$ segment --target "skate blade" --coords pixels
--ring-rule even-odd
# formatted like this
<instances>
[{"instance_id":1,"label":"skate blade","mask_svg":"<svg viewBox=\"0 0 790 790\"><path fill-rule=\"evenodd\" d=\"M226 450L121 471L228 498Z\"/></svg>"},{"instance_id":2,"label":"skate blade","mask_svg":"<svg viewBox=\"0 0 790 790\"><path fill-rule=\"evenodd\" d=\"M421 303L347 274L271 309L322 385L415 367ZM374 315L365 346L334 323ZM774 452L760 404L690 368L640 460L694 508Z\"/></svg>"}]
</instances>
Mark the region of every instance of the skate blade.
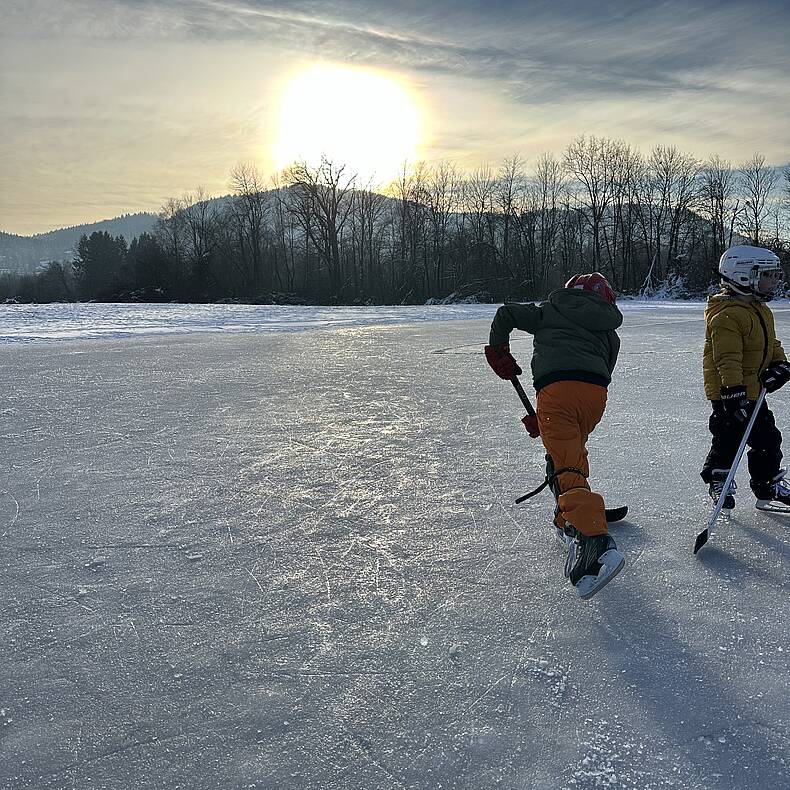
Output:
<instances>
[{"instance_id":1,"label":"skate blade","mask_svg":"<svg viewBox=\"0 0 790 790\"><path fill-rule=\"evenodd\" d=\"M615 508L607 508L605 511L605 516L607 523L614 523L623 520L628 513L628 505Z\"/></svg>"},{"instance_id":2,"label":"skate blade","mask_svg":"<svg viewBox=\"0 0 790 790\"><path fill-rule=\"evenodd\" d=\"M757 499L755 505L756 509L768 512L781 513L790 513L790 506L775 503L771 500L765 500Z\"/></svg>"},{"instance_id":3,"label":"skate blade","mask_svg":"<svg viewBox=\"0 0 790 790\"><path fill-rule=\"evenodd\" d=\"M588 575L583 577L576 585L577 590L581 599L586 600L592 597L604 587L621 571L625 564L625 560L622 554L615 549L610 549L602 554L598 559L602 566L597 576Z\"/></svg>"}]
</instances>

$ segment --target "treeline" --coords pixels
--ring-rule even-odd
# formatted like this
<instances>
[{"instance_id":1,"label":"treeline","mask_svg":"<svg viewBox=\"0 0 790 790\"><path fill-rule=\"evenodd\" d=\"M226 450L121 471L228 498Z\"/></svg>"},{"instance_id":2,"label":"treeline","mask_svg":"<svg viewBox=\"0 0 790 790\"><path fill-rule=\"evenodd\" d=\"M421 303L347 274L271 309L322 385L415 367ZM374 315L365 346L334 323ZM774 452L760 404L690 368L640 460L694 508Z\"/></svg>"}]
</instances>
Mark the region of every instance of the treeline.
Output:
<instances>
[{"instance_id":1,"label":"treeline","mask_svg":"<svg viewBox=\"0 0 790 790\"><path fill-rule=\"evenodd\" d=\"M32 301L88 299L122 301L309 301L321 303L421 303L431 298L475 296L491 300L540 298L577 271L600 270L620 293L702 293L715 281L715 264L725 247L741 242L770 247L790 266L790 230L785 220L790 204L790 165L779 173L759 153L736 166L713 155L706 162L673 147L657 146L647 157L620 141L582 136L573 141L561 157L543 155L529 168L515 155L496 168L484 167L466 174L450 163L420 164L405 171L381 193L364 187L347 167L324 159L319 165L295 164L267 182L251 165L239 165L231 174L232 195L212 200L201 191L165 203L153 232L127 241L103 232L81 237L72 262L56 263L34 277L0 277L0 296Z\"/></svg>"}]
</instances>

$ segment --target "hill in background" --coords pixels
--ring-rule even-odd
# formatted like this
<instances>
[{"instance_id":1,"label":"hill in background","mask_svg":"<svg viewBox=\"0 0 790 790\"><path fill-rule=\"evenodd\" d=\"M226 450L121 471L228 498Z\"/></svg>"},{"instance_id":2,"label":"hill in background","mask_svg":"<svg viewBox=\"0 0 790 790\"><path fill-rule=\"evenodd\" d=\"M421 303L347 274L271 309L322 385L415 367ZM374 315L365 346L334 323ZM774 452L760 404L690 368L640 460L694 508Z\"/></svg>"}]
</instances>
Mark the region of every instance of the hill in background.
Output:
<instances>
[{"instance_id":1,"label":"hill in background","mask_svg":"<svg viewBox=\"0 0 790 790\"><path fill-rule=\"evenodd\" d=\"M49 262L69 260L73 259L75 246L82 235L89 235L94 232L107 232L113 236L123 236L129 241L143 233L152 231L158 216L147 212L139 212L96 222L56 230L31 236L23 236L0 232L0 271L8 271L22 273L32 273Z\"/></svg>"}]
</instances>

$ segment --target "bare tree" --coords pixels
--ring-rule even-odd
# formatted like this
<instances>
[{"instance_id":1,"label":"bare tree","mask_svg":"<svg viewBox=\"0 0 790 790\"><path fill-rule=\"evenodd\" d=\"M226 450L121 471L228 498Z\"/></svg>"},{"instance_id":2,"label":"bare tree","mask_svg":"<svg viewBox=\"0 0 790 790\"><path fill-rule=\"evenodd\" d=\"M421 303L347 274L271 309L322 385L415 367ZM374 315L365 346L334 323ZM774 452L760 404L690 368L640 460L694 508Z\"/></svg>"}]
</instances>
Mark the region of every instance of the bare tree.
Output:
<instances>
[{"instance_id":1,"label":"bare tree","mask_svg":"<svg viewBox=\"0 0 790 790\"><path fill-rule=\"evenodd\" d=\"M305 162L295 163L284 171L283 179L297 198L296 210L302 214L304 229L318 251L328 273L330 285L334 296L338 296L343 289L343 263L340 252L340 237L353 206L352 195L356 174L348 172L345 165L339 165L323 157L318 167L311 167ZM309 210L310 217L304 213Z\"/></svg>"},{"instance_id":2,"label":"bare tree","mask_svg":"<svg viewBox=\"0 0 790 790\"><path fill-rule=\"evenodd\" d=\"M572 141L564 156L566 170L581 184L581 193L578 198L579 208L592 234L592 264L595 269L601 269L601 230L606 213L613 197L615 164L620 146L617 142L592 136L588 138L583 135Z\"/></svg>"},{"instance_id":3,"label":"bare tree","mask_svg":"<svg viewBox=\"0 0 790 790\"><path fill-rule=\"evenodd\" d=\"M413 168L409 168L408 163L404 164L398 176L388 187L388 194L394 201L391 207L392 255L390 270L390 288L395 299L402 301L415 298L419 290L421 296L430 286L428 255L425 242L428 234L425 226L427 213L425 202L429 177L429 170L424 162L418 162Z\"/></svg>"},{"instance_id":4,"label":"bare tree","mask_svg":"<svg viewBox=\"0 0 790 790\"><path fill-rule=\"evenodd\" d=\"M699 173L702 165L695 157L681 152L674 146L656 146L637 178L637 209L643 241L649 262L648 274L645 283L648 287L656 281L660 281L685 254L684 247L691 220L690 213L699 197Z\"/></svg>"},{"instance_id":5,"label":"bare tree","mask_svg":"<svg viewBox=\"0 0 790 790\"><path fill-rule=\"evenodd\" d=\"M215 278L214 274L211 270L211 263L217 244L218 213L209 196L201 186L194 194L186 193L181 200L181 210L187 244L185 257L196 296L205 297Z\"/></svg>"},{"instance_id":6,"label":"bare tree","mask_svg":"<svg viewBox=\"0 0 790 790\"><path fill-rule=\"evenodd\" d=\"M499 255L502 268L511 279L515 278L516 274L512 261L512 229L518 209L519 199L525 188L525 179L523 169L523 163L520 156L516 154L504 160L499 169L495 185L494 204L501 218L502 228L501 248Z\"/></svg>"},{"instance_id":7,"label":"bare tree","mask_svg":"<svg viewBox=\"0 0 790 790\"><path fill-rule=\"evenodd\" d=\"M450 230L450 218L456 206L460 176L455 165L447 162L441 162L430 170L424 194L430 228L430 256L433 262L434 276L434 285L437 296L443 293L446 276Z\"/></svg>"},{"instance_id":8,"label":"bare tree","mask_svg":"<svg viewBox=\"0 0 790 790\"><path fill-rule=\"evenodd\" d=\"M713 244L710 253L710 260L717 259L725 249L731 246L736 223L743 206L737 197L737 179L730 162L713 155L704 163L701 174L701 210L710 224Z\"/></svg>"},{"instance_id":9,"label":"bare tree","mask_svg":"<svg viewBox=\"0 0 790 790\"><path fill-rule=\"evenodd\" d=\"M465 210L468 215L471 228L471 243L469 263L475 281L485 281L493 274L499 275L498 251L495 242L494 202L496 186L496 180L492 169L486 165L477 169L465 180Z\"/></svg>"},{"instance_id":10,"label":"bare tree","mask_svg":"<svg viewBox=\"0 0 790 790\"><path fill-rule=\"evenodd\" d=\"M248 163L241 163L231 170L230 183L234 196L231 206L231 211L236 223L237 239L241 255L241 268L245 282L245 289L254 292L258 290L265 284L263 266L265 252L264 243L269 210L265 180L258 169Z\"/></svg>"},{"instance_id":11,"label":"bare tree","mask_svg":"<svg viewBox=\"0 0 790 790\"><path fill-rule=\"evenodd\" d=\"M520 246L522 251L523 273L530 282L533 294L542 294L547 290L551 271L556 261L558 239L563 217L562 198L567 186L562 164L552 155L544 153L537 160L530 186L522 193L521 208L518 213Z\"/></svg>"},{"instance_id":12,"label":"bare tree","mask_svg":"<svg viewBox=\"0 0 790 790\"><path fill-rule=\"evenodd\" d=\"M760 153L755 153L750 160L740 166L741 187L745 200L743 219L743 227L755 246L760 246L760 234L769 209L769 199L777 184L779 176L775 168L765 165L765 156Z\"/></svg>"},{"instance_id":13,"label":"bare tree","mask_svg":"<svg viewBox=\"0 0 790 790\"><path fill-rule=\"evenodd\" d=\"M643 161L640 153L623 144L620 149L616 162L614 177L610 230L604 229L604 236L609 257L615 276L613 283L616 287L623 290L636 287L641 280L643 275L638 274L639 254L637 247L638 209L638 192L639 176L643 166Z\"/></svg>"},{"instance_id":14,"label":"bare tree","mask_svg":"<svg viewBox=\"0 0 790 790\"><path fill-rule=\"evenodd\" d=\"M662 160L664 167L662 174L667 180L668 213L669 223L667 245L667 268L671 267L676 260L684 260L689 253L686 247L690 235L693 231L692 210L697 207L700 187L699 178L701 167L700 161L692 155L680 152L674 147L664 149L664 156Z\"/></svg>"},{"instance_id":15,"label":"bare tree","mask_svg":"<svg viewBox=\"0 0 790 790\"><path fill-rule=\"evenodd\" d=\"M274 278L279 288L283 288L288 291L293 291L296 286L296 264L297 246L300 242L298 231L299 223L294 213L290 211L287 199L287 188L283 186L279 173L271 177L273 232L274 238L273 253L274 259L272 265Z\"/></svg>"},{"instance_id":16,"label":"bare tree","mask_svg":"<svg viewBox=\"0 0 790 790\"><path fill-rule=\"evenodd\" d=\"M351 234L351 262L356 293L361 297L374 294L378 284L375 275L380 273L381 251L382 219L386 197L372 190L372 185L368 184L364 189L353 192L353 205L350 224Z\"/></svg>"},{"instance_id":17,"label":"bare tree","mask_svg":"<svg viewBox=\"0 0 790 790\"><path fill-rule=\"evenodd\" d=\"M790 232L790 164L783 169L782 176L783 181L782 190L783 195L781 199L782 213L784 221L784 230L786 240Z\"/></svg>"},{"instance_id":18,"label":"bare tree","mask_svg":"<svg viewBox=\"0 0 790 790\"><path fill-rule=\"evenodd\" d=\"M465 194L466 202L466 209L470 215L475 241L480 244L490 243L491 239L489 221L490 217L493 212L496 181L492 169L488 166L479 167L469 175Z\"/></svg>"},{"instance_id":19,"label":"bare tree","mask_svg":"<svg viewBox=\"0 0 790 790\"><path fill-rule=\"evenodd\" d=\"M183 199L170 198L166 202L159 213L155 233L158 242L165 253L165 258L167 271L162 279L168 288L174 288L184 280L186 271L187 229L183 211L185 207Z\"/></svg>"}]
</instances>

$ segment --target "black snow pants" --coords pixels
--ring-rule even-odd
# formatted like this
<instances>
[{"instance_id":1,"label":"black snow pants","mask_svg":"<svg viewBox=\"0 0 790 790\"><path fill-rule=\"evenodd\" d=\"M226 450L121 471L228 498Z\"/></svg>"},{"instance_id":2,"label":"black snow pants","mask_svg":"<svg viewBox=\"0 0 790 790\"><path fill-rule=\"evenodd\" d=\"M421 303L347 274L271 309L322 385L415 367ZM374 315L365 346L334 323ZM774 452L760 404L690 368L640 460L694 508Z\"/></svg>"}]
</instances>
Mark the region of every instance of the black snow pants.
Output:
<instances>
[{"instance_id":1,"label":"black snow pants","mask_svg":"<svg viewBox=\"0 0 790 790\"><path fill-rule=\"evenodd\" d=\"M749 449L747 455L751 488L770 481L778 474L782 457L781 447L782 435L776 427L774 416L764 401L758 413L747 443ZM712 401L712 413L709 419L709 429L712 435L711 448L705 460L701 474L702 479L709 485L713 469L729 470L732 464L741 441L746 424L726 415L721 401ZM754 408L755 402L750 402L750 407Z\"/></svg>"}]
</instances>

